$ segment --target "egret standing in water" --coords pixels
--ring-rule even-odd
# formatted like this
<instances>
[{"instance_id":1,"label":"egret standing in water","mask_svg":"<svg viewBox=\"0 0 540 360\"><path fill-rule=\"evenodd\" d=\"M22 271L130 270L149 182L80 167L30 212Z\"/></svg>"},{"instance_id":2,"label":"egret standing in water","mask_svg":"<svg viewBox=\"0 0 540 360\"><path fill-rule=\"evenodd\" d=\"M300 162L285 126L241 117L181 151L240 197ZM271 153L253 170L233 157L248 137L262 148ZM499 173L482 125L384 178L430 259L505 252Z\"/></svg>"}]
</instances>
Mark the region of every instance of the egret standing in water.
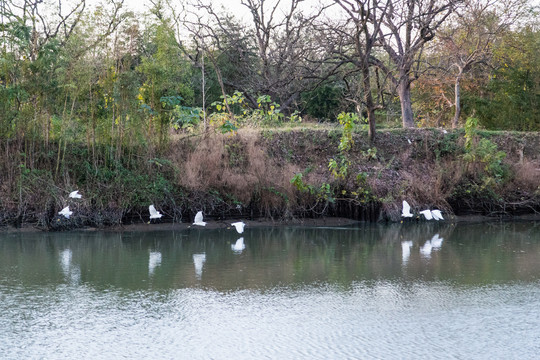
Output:
<instances>
[{"instance_id":1,"label":"egret standing in water","mask_svg":"<svg viewBox=\"0 0 540 360\"><path fill-rule=\"evenodd\" d=\"M202 211L198 211L194 219L193 225L204 226L206 225L206 222L203 221L203 215Z\"/></svg>"},{"instance_id":2,"label":"egret standing in water","mask_svg":"<svg viewBox=\"0 0 540 360\"><path fill-rule=\"evenodd\" d=\"M244 232L244 228L246 224L241 221L233 223L230 224L235 227L238 233L240 233L240 234Z\"/></svg>"},{"instance_id":3,"label":"egret standing in water","mask_svg":"<svg viewBox=\"0 0 540 360\"><path fill-rule=\"evenodd\" d=\"M156 210L153 204L149 206L150 218L150 220L154 219L158 219L162 217L163 216L160 212Z\"/></svg>"}]
</instances>

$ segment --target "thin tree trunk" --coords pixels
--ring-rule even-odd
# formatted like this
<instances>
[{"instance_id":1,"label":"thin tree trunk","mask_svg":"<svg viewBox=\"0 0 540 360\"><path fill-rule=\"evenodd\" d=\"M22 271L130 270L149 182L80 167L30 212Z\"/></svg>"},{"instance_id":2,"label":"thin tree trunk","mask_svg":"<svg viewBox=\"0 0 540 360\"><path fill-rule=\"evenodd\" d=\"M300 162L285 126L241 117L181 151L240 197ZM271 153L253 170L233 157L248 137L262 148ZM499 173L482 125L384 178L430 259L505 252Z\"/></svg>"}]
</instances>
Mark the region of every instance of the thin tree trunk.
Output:
<instances>
[{"instance_id":1,"label":"thin tree trunk","mask_svg":"<svg viewBox=\"0 0 540 360\"><path fill-rule=\"evenodd\" d=\"M460 83L461 77L461 73L456 77L455 86L455 113L454 117L452 121L452 128L455 129L458 127L460 115L461 115L461 102L460 104L461 98Z\"/></svg>"},{"instance_id":2,"label":"thin tree trunk","mask_svg":"<svg viewBox=\"0 0 540 360\"><path fill-rule=\"evenodd\" d=\"M398 93L400 100L402 116L402 124L404 128L414 128L415 126L413 115L411 98L410 87L410 81L407 79L403 79L400 83L398 87Z\"/></svg>"},{"instance_id":3,"label":"thin tree trunk","mask_svg":"<svg viewBox=\"0 0 540 360\"><path fill-rule=\"evenodd\" d=\"M376 126L375 122L374 105L373 99L371 91L371 81L369 68L369 64L365 64L362 70L363 81L364 93L364 101L366 106L368 122L369 126L368 131L368 136L370 141L373 141L375 138Z\"/></svg>"},{"instance_id":4,"label":"thin tree trunk","mask_svg":"<svg viewBox=\"0 0 540 360\"><path fill-rule=\"evenodd\" d=\"M201 58L201 62L202 66L201 68L202 80L202 99L203 117L204 131L206 132L207 128L206 107L206 84L205 71L204 50L203 50Z\"/></svg>"}]
</instances>

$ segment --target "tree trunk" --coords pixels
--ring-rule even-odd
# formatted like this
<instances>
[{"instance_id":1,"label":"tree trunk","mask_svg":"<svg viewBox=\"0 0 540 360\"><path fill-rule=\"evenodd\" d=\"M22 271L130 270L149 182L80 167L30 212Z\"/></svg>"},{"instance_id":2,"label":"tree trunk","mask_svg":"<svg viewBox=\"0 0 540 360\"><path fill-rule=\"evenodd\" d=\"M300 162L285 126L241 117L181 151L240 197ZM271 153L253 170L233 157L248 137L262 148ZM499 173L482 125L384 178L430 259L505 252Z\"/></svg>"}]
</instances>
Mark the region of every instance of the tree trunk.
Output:
<instances>
[{"instance_id":1,"label":"tree trunk","mask_svg":"<svg viewBox=\"0 0 540 360\"><path fill-rule=\"evenodd\" d=\"M452 128L455 129L458 127L460 115L461 115L461 106L460 102L461 98L460 89L460 84L461 74L456 77L455 86L455 113L454 117L452 121Z\"/></svg>"},{"instance_id":2,"label":"tree trunk","mask_svg":"<svg viewBox=\"0 0 540 360\"><path fill-rule=\"evenodd\" d=\"M362 71L363 77L364 99L365 104L367 109L367 115L369 127L368 133L369 139L372 142L375 138L375 134L376 130L375 123L374 104L372 95L371 90L371 79L369 69L369 65L366 60L366 62Z\"/></svg>"},{"instance_id":3,"label":"tree trunk","mask_svg":"<svg viewBox=\"0 0 540 360\"><path fill-rule=\"evenodd\" d=\"M408 78L402 78L402 79L398 87L398 93L400 100L402 116L402 124L404 128L414 128L415 126L413 115L411 98L410 87L410 82Z\"/></svg>"}]
</instances>

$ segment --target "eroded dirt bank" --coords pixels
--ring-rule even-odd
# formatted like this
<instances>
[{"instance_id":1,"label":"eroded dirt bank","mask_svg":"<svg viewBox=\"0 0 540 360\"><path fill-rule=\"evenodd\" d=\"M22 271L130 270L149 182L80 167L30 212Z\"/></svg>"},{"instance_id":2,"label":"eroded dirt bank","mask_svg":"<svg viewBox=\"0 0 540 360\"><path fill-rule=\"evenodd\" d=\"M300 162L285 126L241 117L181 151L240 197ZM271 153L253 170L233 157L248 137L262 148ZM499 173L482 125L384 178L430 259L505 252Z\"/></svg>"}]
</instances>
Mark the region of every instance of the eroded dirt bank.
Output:
<instances>
[{"instance_id":1,"label":"eroded dirt bank","mask_svg":"<svg viewBox=\"0 0 540 360\"><path fill-rule=\"evenodd\" d=\"M207 219L217 222L239 218L253 221L264 219L271 223L311 219L336 218L365 221L399 221L402 201L407 200L415 212L427 208L438 208L450 217L478 215L494 218L537 214L540 210L540 135L536 133L479 133L467 149L463 131L445 132L439 129L425 129L380 131L372 144L363 132L354 133L352 147L346 151L338 150L343 133L339 130L290 129L286 130L242 130L232 135L213 134L181 137L172 141L165 152L146 157L126 153L122 159L131 159L113 168L109 165L89 161L87 152L73 147L66 157L60 173L51 159L44 158L29 164L12 156L4 159L1 176L0 223L7 226L30 226L48 230L58 230L82 227L106 227L134 224L145 224L148 220L148 204L153 203L164 215L160 221L164 223L190 223L196 211L203 210ZM68 204L74 212L70 220L59 216L57 212ZM83 195L83 199L69 199L66 193L77 188ZM4 151L8 153L15 144L6 144Z\"/></svg>"}]
</instances>

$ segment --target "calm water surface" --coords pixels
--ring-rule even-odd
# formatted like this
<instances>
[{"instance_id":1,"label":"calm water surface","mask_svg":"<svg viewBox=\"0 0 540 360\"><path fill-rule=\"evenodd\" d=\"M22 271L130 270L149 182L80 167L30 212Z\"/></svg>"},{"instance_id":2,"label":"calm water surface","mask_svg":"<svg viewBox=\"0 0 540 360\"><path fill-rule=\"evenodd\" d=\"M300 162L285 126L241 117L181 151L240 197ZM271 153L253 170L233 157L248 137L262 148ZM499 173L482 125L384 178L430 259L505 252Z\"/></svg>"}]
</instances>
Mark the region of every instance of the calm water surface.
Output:
<instances>
[{"instance_id":1,"label":"calm water surface","mask_svg":"<svg viewBox=\"0 0 540 360\"><path fill-rule=\"evenodd\" d=\"M460 224L429 223L385 226L371 225L337 228L248 228L243 235L243 246L234 230L191 229L186 231L126 232L0 233L0 359L418 359L537 359L540 351L540 223L506 223Z\"/></svg>"}]
</instances>

